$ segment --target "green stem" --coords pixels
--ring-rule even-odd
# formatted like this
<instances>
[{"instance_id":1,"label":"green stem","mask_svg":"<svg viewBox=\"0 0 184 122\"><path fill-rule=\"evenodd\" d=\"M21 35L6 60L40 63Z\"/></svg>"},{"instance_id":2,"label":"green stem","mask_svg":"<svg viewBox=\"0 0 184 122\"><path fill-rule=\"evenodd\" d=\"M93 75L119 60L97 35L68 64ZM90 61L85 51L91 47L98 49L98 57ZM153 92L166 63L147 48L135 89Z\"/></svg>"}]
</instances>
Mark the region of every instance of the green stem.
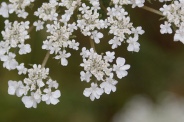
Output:
<instances>
[{"instance_id":1,"label":"green stem","mask_svg":"<svg viewBox=\"0 0 184 122\"><path fill-rule=\"evenodd\" d=\"M46 54L41 66L43 68L44 68L48 60L50 55L50 51L49 50Z\"/></svg>"},{"instance_id":2,"label":"green stem","mask_svg":"<svg viewBox=\"0 0 184 122\"><path fill-rule=\"evenodd\" d=\"M156 14L159 15L164 16L161 12L155 9L145 6L142 6L144 7L140 7L143 9Z\"/></svg>"},{"instance_id":3,"label":"green stem","mask_svg":"<svg viewBox=\"0 0 184 122\"><path fill-rule=\"evenodd\" d=\"M100 0L99 0L101 8L107 13L108 12L104 5L103 6L103 2Z\"/></svg>"},{"instance_id":4,"label":"green stem","mask_svg":"<svg viewBox=\"0 0 184 122\"><path fill-rule=\"evenodd\" d=\"M33 30L34 26L33 25L29 28L28 33L29 33Z\"/></svg>"},{"instance_id":5,"label":"green stem","mask_svg":"<svg viewBox=\"0 0 184 122\"><path fill-rule=\"evenodd\" d=\"M90 38L90 44L91 46L94 50L96 52L94 41Z\"/></svg>"}]
</instances>

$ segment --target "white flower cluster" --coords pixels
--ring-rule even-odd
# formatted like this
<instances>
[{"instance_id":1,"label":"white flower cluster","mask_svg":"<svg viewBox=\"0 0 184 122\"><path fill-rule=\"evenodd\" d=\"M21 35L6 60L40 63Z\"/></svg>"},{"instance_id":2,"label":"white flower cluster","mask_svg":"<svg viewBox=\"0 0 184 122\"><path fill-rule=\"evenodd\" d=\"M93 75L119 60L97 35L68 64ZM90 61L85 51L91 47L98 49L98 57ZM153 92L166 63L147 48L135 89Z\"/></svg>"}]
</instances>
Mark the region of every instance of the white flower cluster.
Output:
<instances>
[{"instance_id":1,"label":"white flower cluster","mask_svg":"<svg viewBox=\"0 0 184 122\"><path fill-rule=\"evenodd\" d=\"M84 68L84 69L85 70L80 72L81 77L81 81L85 81L89 83L92 80L91 86L90 88L86 88L83 93L86 97L91 97L89 98L93 101L96 97L96 99L99 99L101 94L102 95L105 91L106 94L110 94L111 90L113 92L117 91L115 86L117 83L117 82L114 78L114 76L113 71L114 71L119 79L128 75L127 71L130 67L130 65L125 65L125 59L120 57L119 56L116 60L116 64L111 65L110 63L112 63L114 58L115 58L114 54L116 53L107 51L105 56L103 56L98 54L91 48L90 50L86 50L86 48L83 48L81 54L83 58L83 63L80 64L80 66ZM101 81L100 88L97 83ZM91 79L92 78L93 78L95 79Z\"/></svg>"},{"instance_id":2,"label":"white flower cluster","mask_svg":"<svg viewBox=\"0 0 184 122\"><path fill-rule=\"evenodd\" d=\"M9 81L9 86L8 93L12 95L16 95L19 97L23 96L22 101L27 108L33 107L36 108L37 104L44 100L48 104L56 104L59 102L60 92L59 90L51 91L58 88L58 83L49 78L49 68L44 68L49 55L44 58L42 65L33 65L33 68L28 69L24 67L24 63L19 63L15 58L17 54L21 55L26 54L31 52L31 45L24 42L30 38L29 33L35 26L35 31L46 31L48 34L42 44L42 49L47 50L47 54L52 54L54 58L60 60L62 66L68 66L68 58L71 56L70 49L77 50L79 49L79 43L75 39L74 31L79 30L84 36L88 36L91 45L91 49L82 48L81 55L83 59L83 63L80 65L85 69L80 73L82 81L90 82L92 79L91 87L84 90L84 95L88 97L92 100L97 99L104 93L109 94L116 91L116 86L117 82L114 77L116 73L116 77L120 79L124 77L128 74L127 71L130 67L130 65L125 65L125 59L120 57L116 58L116 64L112 64L115 57L115 51L106 51L104 55L99 55L95 49L95 44L100 44L100 40L104 37L103 33L105 29L113 38L106 42L110 44L112 49L118 48L123 43L128 43L127 49L128 51L137 52L140 50L140 44L138 43L139 35L143 35L144 31L141 26L134 27L127 12L124 8L125 5L131 4L133 8L137 6L140 7L144 6L145 0L112 0L112 4L108 7L103 6L103 1L95 0L50 0L45 2L38 8L32 14L38 18L33 23L30 21L21 22L15 21L13 22L5 21L5 28L2 32L3 41L0 42L0 60L4 62L2 66L9 70L13 70L17 69L19 75L27 75L29 76L22 81ZM32 8L35 0L9 0L9 3L2 2L0 8L0 13L4 18L8 18L13 12L21 19L26 19L29 15L29 13L25 11L28 7Z\"/></svg>"},{"instance_id":3,"label":"white flower cluster","mask_svg":"<svg viewBox=\"0 0 184 122\"><path fill-rule=\"evenodd\" d=\"M129 44L127 48L128 51L132 51L137 52L139 51L139 46L141 45L137 42L139 38L139 35L142 35L144 32L145 31L141 29L143 28L141 27L134 28L131 22L130 21L130 17L126 15L128 15L128 13L122 7L122 6L115 5L116 6L111 8L109 7L106 9L108 10L107 15L109 15L108 20L108 24L109 22L110 28L109 33L114 35L114 38L109 41L109 45L110 44L112 45L112 49L114 49L121 45L122 42L127 42Z\"/></svg>"},{"instance_id":4,"label":"white flower cluster","mask_svg":"<svg viewBox=\"0 0 184 122\"><path fill-rule=\"evenodd\" d=\"M70 38L73 34L74 30L77 30L77 27L75 22L74 22L70 24L66 23L70 20L70 16L73 14L74 8L77 3L76 1L73 1L71 6L69 0L68 2L58 3L58 2L54 0L50 0L50 2L48 3L43 3L42 5L34 14L39 17L40 20L34 22L34 26L36 26L36 31L43 29L43 24L48 21L52 21L54 23L50 24L46 24L47 32L50 33L50 34L45 41L43 41L42 49L49 50L50 52L50 54L56 54L55 59L59 59L61 61L61 65L63 66L67 66L68 64L67 58L71 56L71 54L69 53L67 53L66 48L70 48L76 50L78 50L79 43L75 41L76 40ZM62 18L60 19L56 18L59 16L56 12L57 9L56 8L60 6L63 6L66 5L66 8L70 10L65 10L66 13L60 17Z\"/></svg>"},{"instance_id":5,"label":"white flower cluster","mask_svg":"<svg viewBox=\"0 0 184 122\"><path fill-rule=\"evenodd\" d=\"M29 28L29 21L24 22L20 22L14 21L14 23L10 22L7 19L5 22L5 30L1 32L4 41L1 41L0 44L0 60L4 62L3 65L3 67L9 69L7 70L11 70L16 69L16 66L18 66L18 63L15 58L16 56L16 54L12 52L11 53L11 49L14 49L14 52L17 49L19 49L18 53L21 55L26 54L31 52L31 48L29 44L25 44L25 40L29 39L28 31L27 31Z\"/></svg>"},{"instance_id":6,"label":"white flower cluster","mask_svg":"<svg viewBox=\"0 0 184 122\"><path fill-rule=\"evenodd\" d=\"M47 68L42 68L41 65L37 65L35 64L34 63L33 68L28 69L24 67L24 64L22 64L16 68L19 70L19 74L26 74L29 76L22 81L11 81L13 80L8 81L9 88L8 89L8 93L11 95L17 95L18 97L22 97L22 101L25 105L25 107L29 108L33 107L36 108L38 103L39 103L42 101L46 102L46 104L52 104L54 105L58 103L59 101L58 99L61 95L60 90L55 90L58 89L58 83L50 78L49 79L48 73L49 75L49 69Z\"/></svg>"},{"instance_id":7,"label":"white flower cluster","mask_svg":"<svg viewBox=\"0 0 184 122\"><path fill-rule=\"evenodd\" d=\"M66 58L70 57L71 54L70 53L66 53L66 49L67 47L75 50L78 50L79 43L74 40L75 39L70 40L70 36L71 36L73 31L77 28L75 25L75 23L62 26L56 21L54 21L54 24L47 24L47 32L48 32L52 35L48 36L47 35L47 40L43 41L42 49L45 49L50 51L50 54L53 54L54 52L55 56L56 54L55 59L60 59L61 61L61 65L65 66L68 65L68 60L67 62Z\"/></svg>"},{"instance_id":8,"label":"white flower cluster","mask_svg":"<svg viewBox=\"0 0 184 122\"><path fill-rule=\"evenodd\" d=\"M25 10L26 7L31 5L32 2L34 2L34 0L9 0L10 3L8 4L4 2L1 3L0 14L1 15L6 18L10 16L8 15L11 14L14 12L16 13L18 17L21 17L25 19L28 15L28 14Z\"/></svg>"},{"instance_id":9,"label":"white flower cluster","mask_svg":"<svg viewBox=\"0 0 184 122\"><path fill-rule=\"evenodd\" d=\"M83 35L86 36L90 36L91 39L94 39L94 41L96 44L100 43L100 39L104 36L103 35L102 33L97 31L97 29L100 30L98 29L103 29L108 27L108 25L107 20L105 20L99 19L100 14L98 12L99 8L100 9L99 5L101 5L96 1L98 0L91 2L92 6L93 7L87 6L84 2L80 8L79 6L79 11L80 11L82 15L80 17L77 21L77 25L80 29Z\"/></svg>"},{"instance_id":10,"label":"white flower cluster","mask_svg":"<svg viewBox=\"0 0 184 122\"><path fill-rule=\"evenodd\" d=\"M143 7L145 2L145 0L113 0L111 1L115 4L126 5L131 4L132 6L132 8L139 7Z\"/></svg>"},{"instance_id":11,"label":"white flower cluster","mask_svg":"<svg viewBox=\"0 0 184 122\"><path fill-rule=\"evenodd\" d=\"M173 1L169 4L167 4L165 3L161 9L160 7L160 10L166 18L167 20L163 23L165 24L161 24L160 27L161 28L160 31L162 34L167 34L165 33L171 34L173 32L171 27L173 27L175 32L174 37L174 41L179 41L183 43L184 45L184 8L183 10L184 6L184 1L182 0L175 0ZM164 0L166 1L170 1L172 0Z\"/></svg>"},{"instance_id":12,"label":"white flower cluster","mask_svg":"<svg viewBox=\"0 0 184 122\"><path fill-rule=\"evenodd\" d=\"M176 94L170 93L165 94L165 93L161 95L160 95L156 102L155 101L153 102L149 99L143 96L136 96L134 97L127 103L125 105L118 113L116 113L111 122L153 122L183 122L184 120L184 101L183 103L184 98L183 97Z\"/></svg>"}]
</instances>

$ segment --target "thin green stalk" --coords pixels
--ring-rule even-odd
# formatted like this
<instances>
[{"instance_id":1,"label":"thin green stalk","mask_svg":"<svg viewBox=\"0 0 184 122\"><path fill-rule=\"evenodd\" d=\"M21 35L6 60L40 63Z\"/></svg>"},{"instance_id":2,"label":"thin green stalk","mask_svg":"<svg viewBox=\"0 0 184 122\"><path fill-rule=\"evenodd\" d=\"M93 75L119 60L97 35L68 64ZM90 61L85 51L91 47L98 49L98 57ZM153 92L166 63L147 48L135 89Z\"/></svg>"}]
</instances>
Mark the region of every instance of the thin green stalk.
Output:
<instances>
[{"instance_id":1,"label":"thin green stalk","mask_svg":"<svg viewBox=\"0 0 184 122\"><path fill-rule=\"evenodd\" d=\"M94 50L96 52L94 41L90 38L90 44L91 46Z\"/></svg>"},{"instance_id":2,"label":"thin green stalk","mask_svg":"<svg viewBox=\"0 0 184 122\"><path fill-rule=\"evenodd\" d=\"M140 7L143 9L156 14L159 15L164 16L161 12L155 9L151 8L147 6L142 6L144 7Z\"/></svg>"},{"instance_id":3,"label":"thin green stalk","mask_svg":"<svg viewBox=\"0 0 184 122\"><path fill-rule=\"evenodd\" d=\"M41 66L43 68L44 68L48 60L50 55L50 51L49 50L46 54Z\"/></svg>"}]
</instances>

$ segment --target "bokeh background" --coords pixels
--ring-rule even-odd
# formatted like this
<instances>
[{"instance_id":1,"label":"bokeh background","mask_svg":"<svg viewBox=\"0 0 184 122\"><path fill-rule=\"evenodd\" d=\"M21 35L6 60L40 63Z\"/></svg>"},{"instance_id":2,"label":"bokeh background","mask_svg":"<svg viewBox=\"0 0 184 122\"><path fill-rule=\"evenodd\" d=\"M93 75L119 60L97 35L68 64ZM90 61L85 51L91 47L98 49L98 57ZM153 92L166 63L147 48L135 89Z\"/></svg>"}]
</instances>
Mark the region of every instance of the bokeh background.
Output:
<instances>
[{"instance_id":1,"label":"bokeh background","mask_svg":"<svg viewBox=\"0 0 184 122\"><path fill-rule=\"evenodd\" d=\"M60 85L59 88L62 94L60 98L60 103L56 105L47 105L44 103L38 104L37 109L32 108L27 110L19 97L8 95L7 91L8 89L8 80L21 80L25 77L17 75L17 71L9 71L2 68L2 62L0 62L0 122L43 122L41 121L50 122L111 122L115 114L121 110L130 99L136 95L144 95L152 101L157 103L157 97L165 91L170 91L180 96L184 96L184 46L182 43L173 41L173 35L161 35L159 31L159 25L164 22L159 20L161 16L148 12L140 8L132 9L130 5L125 8L129 13L134 26L142 26L146 33L140 37L139 41L141 45L140 48L140 52L136 53L131 53L126 50L127 44L123 45L114 51L116 52L116 57L120 56L126 58L126 63L130 64L131 68L128 72L128 76L119 81L116 92L109 95L102 95L100 99L93 102L82 94L84 89L85 88L91 85L80 81L80 72L82 69L79 65L82 61L79 51L69 51L73 54L69 59L69 65L66 67L61 66L60 63L51 56L46 66L50 68L50 74L52 78L58 81ZM41 64L46 53L47 52L41 49L42 42L46 37L46 32L36 32L34 31L30 33L32 38L26 42L31 43L32 53L28 55L18 57L18 61L32 64ZM107 50L111 50L108 41L111 37L107 35L101 41L99 45L96 44L97 52L101 53ZM80 44L80 49L84 46L88 48L90 47L89 38L84 37L78 32L76 32L77 40ZM158 9L163 5L157 2L153 2L153 4L148 3L145 5ZM32 9L28 9L30 13L34 11L36 7L47 0L37 0L35 5ZM4 18L0 17L0 30L3 30L4 22ZM15 15L11 15L10 21L17 19ZM32 21L37 18L30 16L28 18ZM1 35L0 39L2 39Z\"/></svg>"}]
</instances>

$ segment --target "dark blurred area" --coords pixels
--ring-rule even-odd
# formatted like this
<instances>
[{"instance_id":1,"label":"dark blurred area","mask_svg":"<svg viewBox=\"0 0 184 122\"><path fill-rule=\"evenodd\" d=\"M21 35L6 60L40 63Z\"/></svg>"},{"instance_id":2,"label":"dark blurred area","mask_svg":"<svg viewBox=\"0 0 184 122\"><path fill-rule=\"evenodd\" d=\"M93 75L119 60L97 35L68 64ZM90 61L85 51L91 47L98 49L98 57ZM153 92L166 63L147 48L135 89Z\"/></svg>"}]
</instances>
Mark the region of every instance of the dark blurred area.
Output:
<instances>
[{"instance_id":1,"label":"dark blurred area","mask_svg":"<svg viewBox=\"0 0 184 122\"><path fill-rule=\"evenodd\" d=\"M8 94L8 80L21 80L25 77L17 75L17 71L9 71L3 68L1 61L0 66L0 122L43 122L41 121L50 122L111 122L113 117L130 99L136 95L144 95L154 102L156 102L156 98L165 91L169 91L181 96L184 96L184 61L184 46L182 43L173 41L173 35L160 35L160 24L164 22L159 20L161 16L149 12L139 8L132 9L130 5L125 8L129 13L131 20L134 24L134 26L142 26L146 33L142 35L139 40L140 45L140 52L136 53L127 52L127 44L124 44L114 51L116 52L116 57L123 57L126 59L126 63L131 65L131 67L128 71L128 76L119 81L117 85L117 91L109 95L103 94L100 99L93 102L90 99L83 96L83 90L91 85L80 81L80 71L83 69L79 66L82 61L82 59L79 52L83 46L90 48L89 38L81 36L80 32L76 32L77 37L76 40L81 43L79 51L70 51L72 55L69 59L69 65L66 67L61 66L57 60L53 59L53 55L50 57L46 67L50 68L50 75L53 79L58 81L61 92L60 102L56 105L47 105L44 103L39 103L37 109L26 109L20 98ZM41 49L42 41L46 39L46 35L45 31L37 32L34 31L30 33L31 39L27 40L27 43L31 43L32 50L31 54L17 57L19 62L24 62L30 64L41 64L46 52L47 51ZM112 37L109 36L104 36L99 45L96 45L96 49L98 53L103 53L108 50L112 51L108 42ZM145 5L158 9L162 6L157 2L153 2L152 4L148 3ZM0 17L0 24L1 22L0 30L3 30L5 18ZM32 13L37 6L42 5L39 0L32 9L27 9ZM12 21L15 19L14 13L9 20ZM33 22L35 18L30 16L31 22ZM104 34L108 34L105 31ZM2 36L0 36L0 37L2 41Z\"/></svg>"}]
</instances>

